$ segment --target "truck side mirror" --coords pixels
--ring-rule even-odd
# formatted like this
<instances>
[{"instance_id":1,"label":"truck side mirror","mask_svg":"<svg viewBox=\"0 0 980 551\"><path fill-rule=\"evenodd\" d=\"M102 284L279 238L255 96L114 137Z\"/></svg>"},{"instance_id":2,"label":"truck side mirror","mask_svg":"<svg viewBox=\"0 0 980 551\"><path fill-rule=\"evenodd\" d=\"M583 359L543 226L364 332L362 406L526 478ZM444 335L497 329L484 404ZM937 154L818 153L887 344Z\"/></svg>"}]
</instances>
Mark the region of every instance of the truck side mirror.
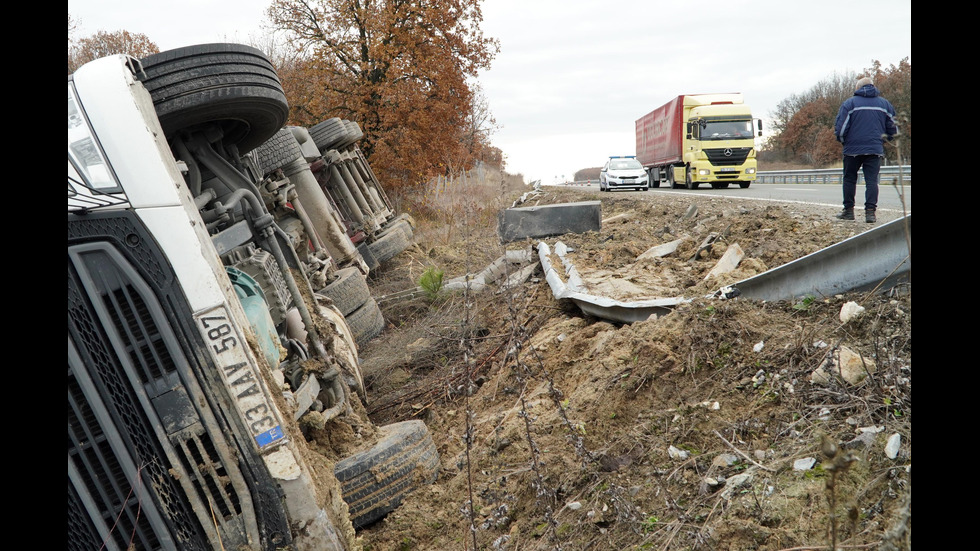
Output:
<instances>
[{"instance_id":1,"label":"truck side mirror","mask_svg":"<svg viewBox=\"0 0 980 551\"><path fill-rule=\"evenodd\" d=\"M761 119L757 119L758 135L760 137L762 137L763 133L763 126L762 121Z\"/></svg>"}]
</instances>

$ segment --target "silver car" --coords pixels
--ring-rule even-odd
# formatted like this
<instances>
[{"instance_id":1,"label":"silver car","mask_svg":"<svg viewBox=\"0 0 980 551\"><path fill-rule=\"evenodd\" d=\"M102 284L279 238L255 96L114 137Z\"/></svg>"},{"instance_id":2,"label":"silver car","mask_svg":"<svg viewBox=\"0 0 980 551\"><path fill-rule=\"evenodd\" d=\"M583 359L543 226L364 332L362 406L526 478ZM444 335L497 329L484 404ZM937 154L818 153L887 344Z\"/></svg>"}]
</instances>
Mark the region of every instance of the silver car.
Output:
<instances>
[{"instance_id":1,"label":"silver car","mask_svg":"<svg viewBox=\"0 0 980 551\"><path fill-rule=\"evenodd\" d=\"M649 190L649 177L642 165L636 160L635 156L611 156L600 172L599 191L608 191L615 188L632 188L636 190Z\"/></svg>"}]
</instances>

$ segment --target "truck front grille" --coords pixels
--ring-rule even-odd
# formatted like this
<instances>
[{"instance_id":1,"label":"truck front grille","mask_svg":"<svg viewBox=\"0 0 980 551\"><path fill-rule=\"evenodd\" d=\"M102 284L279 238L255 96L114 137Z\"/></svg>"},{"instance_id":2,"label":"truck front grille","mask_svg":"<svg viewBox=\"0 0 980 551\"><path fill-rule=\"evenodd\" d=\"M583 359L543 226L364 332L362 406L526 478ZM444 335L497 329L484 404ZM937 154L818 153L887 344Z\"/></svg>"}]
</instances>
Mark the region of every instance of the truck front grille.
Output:
<instances>
[{"instance_id":1,"label":"truck front grille","mask_svg":"<svg viewBox=\"0 0 980 551\"><path fill-rule=\"evenodd\" d=\"M739 165L743 164L752 148L746 147L742 148L731 148L703 149L711 164L715 166L726 166Z\"/></svg>"},{"instance_id":2,"label":"truck front grille","mask_svg":"<svg viewBox=\"0 0 980 551\"><path fill-rule=\"evenodd\" d=\"M260 545L268 550L291 540L277 488L250 447L242 447L223 412L214 405L221 402L199 363L209 361L172 320L191 317L182 294L178 290L169 267L154 253L156 245L131 218L93 215L69 221L68 266L68 495L68 549L162 549L201 550Z\"/></svg>"}]
</instances>

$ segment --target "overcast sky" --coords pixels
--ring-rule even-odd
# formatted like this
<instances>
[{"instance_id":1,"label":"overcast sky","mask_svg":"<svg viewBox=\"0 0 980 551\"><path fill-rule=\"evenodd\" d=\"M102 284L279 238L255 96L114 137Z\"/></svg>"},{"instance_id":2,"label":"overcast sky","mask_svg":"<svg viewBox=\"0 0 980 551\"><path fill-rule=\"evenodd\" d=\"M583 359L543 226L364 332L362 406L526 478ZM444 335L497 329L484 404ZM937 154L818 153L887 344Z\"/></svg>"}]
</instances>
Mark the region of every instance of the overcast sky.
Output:
<instances>
[{"instance_id":1,"label":"overcast sky","mask_svg":"<svg viewBox=\"0 0 980 551\"><path fill-rule=\"evenodd\" d=\"M911 0L825 0L819 3L788 0L711 0L693 1L625 0L483 0L484 32L500 40L500 53L480 81L500 128L491 141L505 152L509 171L523 173L526 180L571 179L577 169L602 165L608 156L635 153L634 121L679 94L742 91L755 116L768 123L769 115L783 98L803 92L834 73L859 72L877 59L888 67L911 55ZM68 0L68 12L79 21L78 38L103 30L144 33L163 50L192 44L222 41L262 43L265 9L272 0Z\"/></svg>"}]
</instances>

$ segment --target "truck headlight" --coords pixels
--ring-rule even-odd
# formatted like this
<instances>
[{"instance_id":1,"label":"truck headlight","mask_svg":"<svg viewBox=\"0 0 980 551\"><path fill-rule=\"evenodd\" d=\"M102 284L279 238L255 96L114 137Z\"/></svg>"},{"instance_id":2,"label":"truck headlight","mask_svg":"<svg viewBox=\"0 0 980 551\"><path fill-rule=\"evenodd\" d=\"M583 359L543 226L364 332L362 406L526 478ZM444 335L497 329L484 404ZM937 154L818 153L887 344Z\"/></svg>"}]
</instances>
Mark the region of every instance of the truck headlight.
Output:
<instances>
[{"instance_id":1,"label":"truck headlight","mask_svg":"<svg viewBox=\"0 0 980 551\"><path fill-rule=\"evenodd\" d=\"M756 168L749 168L744 172L747 174L755 174L756 172Z\"/></svg>"},{"instance_id":2,"label":"truck headlight","mask_svg":"<svg viewBox=\"0 0 980 551\"><path fill-rule=\"evenodd\" d=\"M88 186L93 189L106 192L119 190L119 186L105 157L98 142L92 133L85 115L78 103L74 90L73 84L69 81L68 86L68 154L69 162L73 163L78 171L85 179Z\"/></svg>"},{"instance_id":3,"label":"truck headlight","mask_svg":"<svg viewBox=\"0 0 980 551\"><path fill-rule=\"evenodd\" d=\"M710 169L699 169L698 174L702 176L705 176L710 175Z\"/></svg>"}]
</instances>

